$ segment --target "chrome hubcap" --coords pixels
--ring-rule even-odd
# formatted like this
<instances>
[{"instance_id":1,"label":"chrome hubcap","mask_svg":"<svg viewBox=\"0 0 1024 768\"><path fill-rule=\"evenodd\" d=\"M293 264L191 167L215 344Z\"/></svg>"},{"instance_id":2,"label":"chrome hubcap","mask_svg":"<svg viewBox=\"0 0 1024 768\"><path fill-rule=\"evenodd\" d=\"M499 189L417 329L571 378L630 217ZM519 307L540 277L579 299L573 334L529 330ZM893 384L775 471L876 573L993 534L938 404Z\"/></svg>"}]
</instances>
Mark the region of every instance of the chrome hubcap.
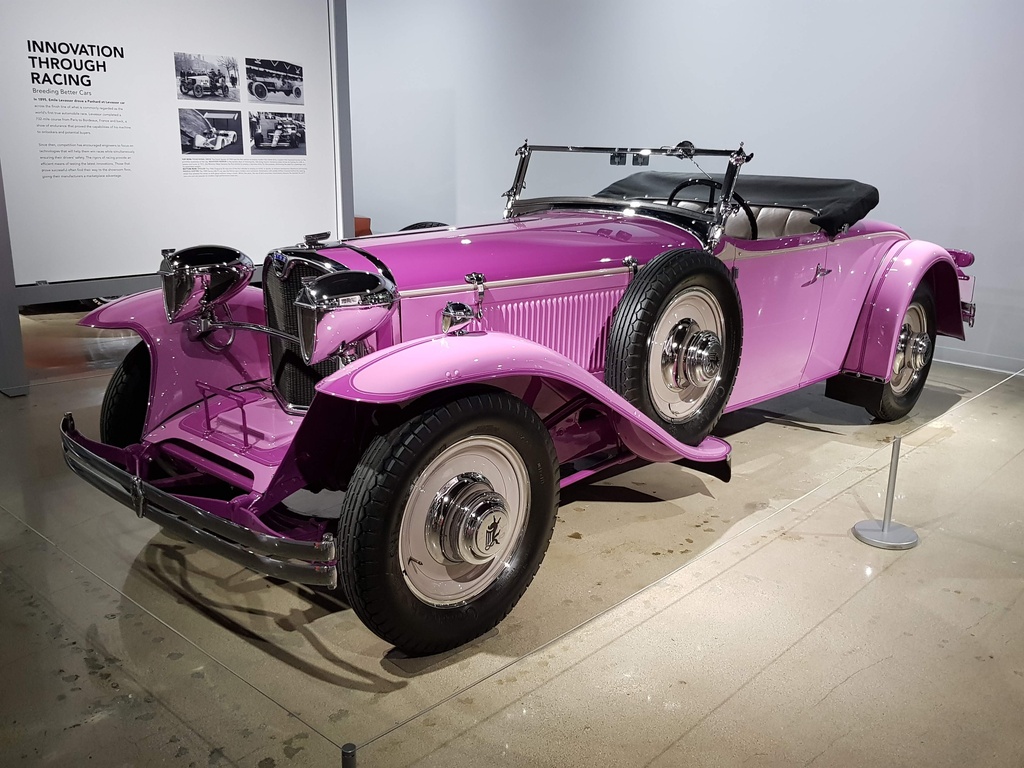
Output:
<instances>
[{"instance_id":1,"label":"chrome hubcap","mask_svg":"<svg viewBox=\"0 0 1024 768\"><path fill-rule=\"evenodd\" d=\"M666 385L671 391L682 391L688 384L703 388L716 379L720 372L722 360L722 343L715 332L700 330L692 319L687 318L681 321L670 331L668 339L664 343L662 355L662 370Z\"/></svg>"},{"instance_id":2,"label":"chrome hubcap","mask_svg":"<svg viewBox=\"0 0 1024 768\"><path fill-rule=\"evenodd\" d=\"M652 403L662 417L670 421L682 421L691 417L702 408L720 378L724 357L723 338L725 330L724 314L716 298L707 289L697 287L685 290L672 299L665 311L658 320L652 333L648 367L648 376Z\"/></svg>"},{"instance_id":3,"label":"chrome hubcap","mask_svg":"<svg viewBox=\"0 0 1024 768\"><path fill-rule=\"evenodd\" d=\"M905 394L914 384L931 359L933 346L928 330L926 315L923 307L917 303L912 303L908 308L897 344L893 365L893 373L890 385L894 392L899 395Z\"/></svg>"},{"instance_id":4,"label":"chrome hubcap","mask_svg":"<svg viewBox=\"0 0 1024 768\"><path fill-rule=\"evenodd\" d=\"M436 563L466 563L481 565L492 560L495 552L500 550L509 528L509 516L505 499L495 492L489 480L479 473L469 472L453 478L438 492L430 506L426 538L426 545Z\"/></svg>"},{"instance_id":5,"label":"chrome hubcap","mask_svg":"<svg viewBox=\"0 0 1024 768\"><path fill-rule=\"evenodd\" d=\"M913 370L918 371L922 370L927 364L931 358L932 344L929 336L925 333L912 334L905 356L906 362Z\"/></svg>"},{"instance_id":6,"label":"chrome hubcap","mask_svg":"<svg viewBox=\"0 0 1024 768\"><path fill-rule=\"evenodd\" d=\"M484 593L514 561L530 514L528 469L518 451L502 438L488 435L466 437L448 446L426 465L410 486L409 494L401 513L398 553L406 585L417 598L428 605L443 608L466 604Z\"/></svg>"}]
</instances>

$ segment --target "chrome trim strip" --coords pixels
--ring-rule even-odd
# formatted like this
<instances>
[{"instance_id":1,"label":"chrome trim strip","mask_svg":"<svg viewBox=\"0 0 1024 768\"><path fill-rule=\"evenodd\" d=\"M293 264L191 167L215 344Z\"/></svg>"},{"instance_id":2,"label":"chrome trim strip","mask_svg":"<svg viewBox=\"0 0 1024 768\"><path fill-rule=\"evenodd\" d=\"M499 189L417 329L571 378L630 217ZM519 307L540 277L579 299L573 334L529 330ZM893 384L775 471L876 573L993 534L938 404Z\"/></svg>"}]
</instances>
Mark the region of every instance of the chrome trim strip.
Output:
<instances>
[{"instance_id":1,"label":"chrome trim strip","mask_svg":"<svg viewBox=\"0 0 1024 768\"><path fill-rule=\"evenodd\" d=\"M682 142L676 146L648 147L603 147L564 145L530 145L526 142L518 151L523 152L565 152L606 154L619 153L683 158L688 159L693 157L710 156L731 157L735 151L726 149L712 149L698 148L687 142Z\"/></svg>"},{"instance_id":2,"label":"chrome trim strip","mask_svg":"<svg viewBox=\"0 0 1024 768\"><path fill-rule=\"evenodd\" d=\"M737 253L733 258L737 261L742 261L780 254L795 253L807 250L834 246L840 244L830 239L823 231L819 233L807 233L816 236L820 235L821 240L797 247L786 247L762 251L758 250L745 250L736 245L737 242L749 242L739 239L726 237L727 242L724 248L732 248ZM839 242L844 243L863 239L870 240L876 238L896 236L901 240L909 239L904 233L895 231L866 233L844 238ZM787 237L778 239L786 240L806 236L804 235L792 235ZM726 261L731 260L720 253L720 258ZM763 239L751 242L765 242Z\"/></svg>"},{"instance_id":3,"label":"chrome trim strip","mask_svg":"<svg viewBox=\"0 0 1024 768\"><path fill-rule=\"evenodd\" d=\"M66 412L60 426L64 458L70 469L86 481L115 500L134 510L138 516L147 518L184 538L211 550L236 563L262 574L295 582L336 588L338 579L337 564L337 546L335 537L329 536L318 542L305 541L269 535L254 531L207 512L153 486L99 457L83 444L86 440L77 432L72 415Z\"/></svg>"},{"instance_id":4,"label":"chrome trim strip","mask_svg":"<svg viewBox=\"0 0 1024 768\"><path fill-rule=\"evenodd\" d=\"M621 274L630 274L632 270L628 267L622 266L574 273L567 273L497 281L488 281L485 286L489 291L498 288L510 287L593 277L600 277ZM422 297L454 292L476 291L475 286L464 283L455 285L405 291L401 294L403 299Z\"/></svg>"}]
</instances>

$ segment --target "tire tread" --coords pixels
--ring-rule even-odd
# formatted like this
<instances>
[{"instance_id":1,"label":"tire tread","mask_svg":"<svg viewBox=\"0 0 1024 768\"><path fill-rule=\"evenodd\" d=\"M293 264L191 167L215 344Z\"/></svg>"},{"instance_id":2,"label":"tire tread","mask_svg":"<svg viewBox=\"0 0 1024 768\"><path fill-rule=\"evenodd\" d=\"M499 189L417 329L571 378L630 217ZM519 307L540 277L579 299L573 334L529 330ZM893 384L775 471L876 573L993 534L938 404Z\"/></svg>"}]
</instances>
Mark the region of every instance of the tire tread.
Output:
<instances>
[{"instance_id":1,"label":"tire tread","mask_svg":"<svg viewBox=\"0 0 1024 768\"><path fill-rule=\"evenodd\" d=\"M390 557L389 523L396 527L400 521L389 521L389 515L399 513L391 507L396 498L394 490L414 471L438 434L442 434L446 424L459 424L484 412L509 419L527 419L547 437L547 431L534 412L521 401L505 393L488 393L468 396L433 407L373 440L361 459L350 481L339 529L339 561L340 585L350 606L371 631L411 656L428 655L448 650L492 629L511 611L534 578L552 536L558 499L557 476L549 478L554 485L554 504L542 535L543 543L538 555L530 555L530 564L511 592L503 596L503 603L467 633L440 636L397 620L383 569L398 556ZM553 444L549 438L542 442L550 472L557 466ZM533 510L530 514L542 514L544 510Z\"/></svg>"}]
</instances>

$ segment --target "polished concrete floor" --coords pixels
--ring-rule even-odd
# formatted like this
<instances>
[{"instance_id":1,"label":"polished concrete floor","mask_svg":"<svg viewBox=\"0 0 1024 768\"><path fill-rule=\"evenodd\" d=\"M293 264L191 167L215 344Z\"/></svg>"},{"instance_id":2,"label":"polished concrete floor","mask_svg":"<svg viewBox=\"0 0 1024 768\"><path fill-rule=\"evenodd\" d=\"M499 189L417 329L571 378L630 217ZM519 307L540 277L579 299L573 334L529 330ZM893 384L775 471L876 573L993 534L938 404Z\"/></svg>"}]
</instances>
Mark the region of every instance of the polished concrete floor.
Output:
<instances>
[{"instance_id":1,"label":"polished concrete floor","mask_svg":"<svg viewBox=\"0 0 1024 768\"><path fill-rule=\"evenodd\" d=\"M871 424L863 410L825 400L820 385L725 418L719 430L733 444L734 478L729 485L673 465L647 465L565 493L548 558L521 603L497 629L465 648L437 657L410 660L386 646L329 596L262 578L163 533L73 477L61 459L56 429L62 412L73 411L82 431L95 434L105 381L133 339L73 328L66 313L23 316L32 392L0 405L0 765L339 766L344 743L355 743L360 768L384 766L1023 766L1024 750L1024 378L937 363L915 414L899 424ZM894 518L919 532L921 544L905 552L864 546L850 534L854 522L881 517L893 435L903 435Z\"/></svg>"}]
</instances>

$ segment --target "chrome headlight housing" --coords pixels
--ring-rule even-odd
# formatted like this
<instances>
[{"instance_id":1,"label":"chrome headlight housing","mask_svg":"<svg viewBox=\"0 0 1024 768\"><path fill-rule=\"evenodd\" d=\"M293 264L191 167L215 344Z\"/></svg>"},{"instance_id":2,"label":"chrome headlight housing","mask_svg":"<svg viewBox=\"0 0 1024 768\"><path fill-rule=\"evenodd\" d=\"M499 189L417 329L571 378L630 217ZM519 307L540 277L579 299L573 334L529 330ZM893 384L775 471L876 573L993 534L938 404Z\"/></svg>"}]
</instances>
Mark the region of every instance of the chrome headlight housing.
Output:
<instances>
[{"instance_id":1,"label":"chrome headlight housing","mask_svg":"<svg viewBox=\"0 0 1024 768\"><path fill-rule=\"evenodd\" d=\"M216 304L224 303L248 285L254 269L253 264L247 256L239 251L225 246L201 245L164 253L160 268L160 273L166 314L169 322L181 322L194 319Z\"/></svg>"},{"instance_id":2,"label":"chrome headlight housing","mask_svg":"<svg viewBox=\"0 0 1024 768\"><path fill-rule=\"evenodd\" d=\"M362 271L345 270L327 274L305 284L295 301L301 353L306 364L315 365L366 338L390 318L395 310L398 296L396 287L390 280L378 274Z\"/></svg>"}]
</instances>

